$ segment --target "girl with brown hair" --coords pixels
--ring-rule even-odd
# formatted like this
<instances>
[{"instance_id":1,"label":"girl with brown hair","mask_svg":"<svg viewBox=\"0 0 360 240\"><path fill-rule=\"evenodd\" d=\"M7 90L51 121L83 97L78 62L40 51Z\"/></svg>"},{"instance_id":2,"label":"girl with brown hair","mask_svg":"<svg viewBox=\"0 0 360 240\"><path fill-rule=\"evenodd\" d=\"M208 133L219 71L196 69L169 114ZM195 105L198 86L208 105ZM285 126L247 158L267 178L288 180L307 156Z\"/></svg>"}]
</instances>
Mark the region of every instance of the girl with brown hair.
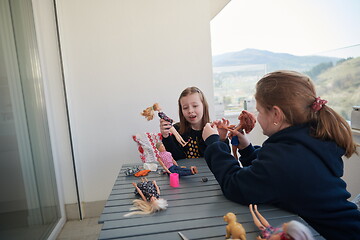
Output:
<instances>
[{"instance_id":1,"label":"girl with brown hair","mask_svg":"<svg viewBox=\"0 0 360 240\"><path fill-rule=\"evenodd\" d=\"M225 196L233 201L243 204L253 204L270 203L297 214L302 218L326 239L358 239L360 231L360 213L354 203L348 201L350 194L346 189L346 184L342 178L343 174L343 163L342 156L351 157L356 151L357 146L353 139L351 130L347 122L328 105L326 100L317 97L313 83L307 76L293 71L277 71L266 75L257 82L255 95L256 107L258 112L257 121L268 138L261 147L252 145L243 133L235 131L230 131L239 138L240 161L244 167L240 167L237 161L219 139L218 131L216 125L207 124L203 131L203 137L207 146L205 153L205 159L220 185Z\"/></svg>"},{"instance_id":2,"label":"girl with brown hair","mask_svg":"<svg viewBox=\"0 0 360 240\"><path fill-rule=\"evenodd\" d=\"M162 141L167 151L171 152L175 160L190 158L196 158L203 157L206 146L202 138L202 131L205 124L210 122L209 109L207 101L202 91L196 87L188 87L182 91L178 100L179 114L180 122L173 125L187 144L183 147L176 141L175 136L170 134L171 123L163 119L160 119L160 131L163 137ZM226 139L226 135L222 135L223 139Z\"/></svg>"}]
</instances>

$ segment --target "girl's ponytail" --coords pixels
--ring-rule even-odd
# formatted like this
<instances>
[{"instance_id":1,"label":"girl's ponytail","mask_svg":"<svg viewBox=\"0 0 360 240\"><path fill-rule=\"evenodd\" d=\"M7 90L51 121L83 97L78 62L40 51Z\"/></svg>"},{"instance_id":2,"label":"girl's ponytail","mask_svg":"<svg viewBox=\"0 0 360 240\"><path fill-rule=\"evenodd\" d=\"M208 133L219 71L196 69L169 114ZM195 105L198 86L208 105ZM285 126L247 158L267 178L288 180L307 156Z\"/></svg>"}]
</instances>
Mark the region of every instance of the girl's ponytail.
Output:
<instances>
[{"instance_id":1,"label":"girl's ponytail","mask_svg":"<svg viewBox=\"0 0 360 240\"><path fill-rule=\"evenodd\" d=\"M313 127L313 133L314 137L324 140L336 141L337 145L345 149L345 156L349 158L352 154L357 153L357 145L353 140L351 128L344 118L343 118L330 107L326 105L328 101L316 97L316 93L314 85L309 77L300 73L292 71L283 71L268 73L256 84L255 100L267 109L271 109L274 105L281 108L285 116L285 121L291 125L296 125L306 123L310 123Z\"/></svg>"},{"instance_id":2,"label":"girl's ponytail","mask_svg":"<svg viewBox=\"0 0 360 240\"><path fill-rule=\"evenodd\" d=\"M349 125L343 117L342 117L330 107L323 105L321 109L316 112L317 118L317 124L315 132L315 137L326 140L332 140L336 142L339 146L345 149L345 156L348 158L353 154L358 152L356 151L357 144L354 142L351 129Z\"/></svg>"}]
</instances>

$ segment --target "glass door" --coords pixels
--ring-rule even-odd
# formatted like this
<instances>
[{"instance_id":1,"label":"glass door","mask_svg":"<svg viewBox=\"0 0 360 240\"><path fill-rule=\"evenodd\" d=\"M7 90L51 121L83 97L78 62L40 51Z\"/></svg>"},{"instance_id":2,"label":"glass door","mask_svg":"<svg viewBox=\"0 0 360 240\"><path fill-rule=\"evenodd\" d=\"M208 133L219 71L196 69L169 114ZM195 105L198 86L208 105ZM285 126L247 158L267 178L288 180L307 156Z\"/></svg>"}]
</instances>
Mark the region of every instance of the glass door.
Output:
<instances>
[{"instance_id":1,"label":"glass door","mask_svg":"<svg viewBox=\"0 0 360 240\"><path fill-rule=\"evenodd\" d=\"M0 238L9 240L16 239L47 239L53 229L60 218L60 211L50 141L44 97L40 64L38 53L31 0L0 0L0 129Z\"/></svg>"}]
</instances>

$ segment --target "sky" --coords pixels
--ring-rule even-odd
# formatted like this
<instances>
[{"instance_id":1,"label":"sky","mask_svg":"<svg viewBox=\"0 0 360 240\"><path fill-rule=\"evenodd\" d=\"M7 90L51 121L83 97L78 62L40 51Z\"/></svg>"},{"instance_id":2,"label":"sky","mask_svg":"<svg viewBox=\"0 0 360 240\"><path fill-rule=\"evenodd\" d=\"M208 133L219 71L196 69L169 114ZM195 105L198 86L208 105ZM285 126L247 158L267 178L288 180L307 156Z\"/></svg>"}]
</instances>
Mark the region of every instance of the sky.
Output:
<instances>
[{"instance_id":1,"label":"sky","mask_svg":"<svg viewBox=\"0 0 360 240\"><path fill-rule=\"evenodd\" d=\"M211 20L212 55L217 55L228 52L240 51L247 48L253 48L275 52L288 53L299 56L310 55L317 55L341 57L356 57L360 56L360 0L231 0L217 16Z\"/></svg>"}]
</instances>

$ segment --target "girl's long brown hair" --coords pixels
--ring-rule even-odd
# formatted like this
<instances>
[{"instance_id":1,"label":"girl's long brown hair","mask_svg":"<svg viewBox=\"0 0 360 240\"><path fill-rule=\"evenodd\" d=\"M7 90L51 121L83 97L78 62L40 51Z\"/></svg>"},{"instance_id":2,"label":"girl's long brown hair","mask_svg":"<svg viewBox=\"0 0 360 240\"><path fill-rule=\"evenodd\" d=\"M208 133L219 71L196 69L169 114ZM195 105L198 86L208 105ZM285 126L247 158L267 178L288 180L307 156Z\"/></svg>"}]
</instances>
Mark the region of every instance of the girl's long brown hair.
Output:
<instances>
[{"instance_id":1,"label":"girl's long brown hair","mask_svg":"<svg viewBox=\"0 0 360 240\"><path fill-rule=\"evenodd\" d=\"M207 101L203 93L199 88L195 87L189 87L185 89L184 89L180 95L178 102L179 115L180 123L179 133L182 134L189 130L191 127L190 123L186 120L182 112L182 107L180 102L181 98L192 94L199 94L200 99L203 105L203 113L202 124L201 128L203 128L206 124L206 123L210 122L209 109Z\"/></svg>"},{"instance_id":2,"label":"girl's long brown hair","mask_svg":"<svg viewBox=\"0 0 360 240\"><path fill-rule=\"evenodd\" d=\"M357 153L356 149L357 145L354 141L350 127L344 118L343 118L330 107L325 104L319 111L315 112L311 107L317 97L314 85L308 76L292 71L278 71L267 74L256 83L256 93L255 95L256 101L266 109L270 109L274 106L278 106L283 112L285 116L285 120L291 125L295 125L309 122L314 127L314 137L325 140L333 140L341 147L345 149L345 156L349 158L352 154Z\"/></svg>"}]
</instances>

